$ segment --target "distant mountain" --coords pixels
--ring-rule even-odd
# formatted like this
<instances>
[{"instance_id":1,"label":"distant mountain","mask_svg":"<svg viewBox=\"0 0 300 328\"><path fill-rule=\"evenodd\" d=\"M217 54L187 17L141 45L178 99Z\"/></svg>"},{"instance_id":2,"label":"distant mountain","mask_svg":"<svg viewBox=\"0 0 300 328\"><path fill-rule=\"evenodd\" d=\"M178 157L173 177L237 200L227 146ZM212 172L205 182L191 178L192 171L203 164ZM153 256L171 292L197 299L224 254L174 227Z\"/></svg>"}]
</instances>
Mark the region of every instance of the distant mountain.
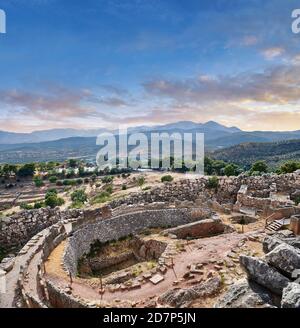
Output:
<instances>
[{"instance_id":1,"label":"distant mountain","mask_svg":"<svg viewBox=\"0 0 300 328\"><path fill-rule=\"evenodd\" d=\"M142 132L146 133L155 132L164 132L173 133L177 132L181 133L188 132L195 132L204 133L205 135L206 146L210 149L218 149L236 145L243 142L269 142L285 140L300 139L300 131L282 132L259 131L247 132L243 131L236 127L227 127L216 122L212 121L205 123L197 123L189 121L182 121L165 125L149 126L141 126L133 127L128 129L128 133ZM0 144L14 144L35 143L39 142L52 141L74 137L95 137L103 132L107 132L118 133L117 129L110 131L106 129L97 129L91 130L69 129L57 129L37 131L30 133L16 133L0 131Z\"/></svg>"},{"instance_id":2,"label":"distant mountain","mask_svg":"<svg viewBox=\"0 0 300 328\"><path fill-rule=\"evenodd\" d=\"M46 130L36 131L29 133L17 133L2 131L0 131L0 144L15 144L32 143L50 141L73 137L89 137L96 136L102 132L107 131L106 129L90 130L66 129L52 129L50 130Z\"/></svg>"},{"instance_id":3,"label":"distant mountain","mask_svg":"<svg viewBox=\"0 0 300 328\"><path fill-rule=\"evenodd\" d=\"M248 163L260 156L259 150L265 149L260 155L268 155L268 149L282 151L282 154L289 150L286 145L288 140L300 140L300 131L283 132L261 131L245 132L236 127L227 127L213 121L205 123L198 123L187 121L180 122L163 125L151 126L139 126L127 129L129 134L137 132L144 133L148 136L151 132L155 132L159 133L166 132L170 134L175 133L194 133L196 132L205 134L205 145L206 151L212 152L216 151L215 156L229 160L231 158L240 163ZM0 162L16 162L47 161L54 160L61 161L71 157L86 158L94 160L99 147L96 146L96 136L102 132L118 133L117 129L111 131L104 129L87 130L65 129L54 129L27 133L15 133L0 131ZM255 146L245 146L245 144L263 144ZM243 153L241 149L248 149ZM256 148L259 153L254 153ZM277 161L279 153L274 161ZM252 159L248 155L252 153Z\"/></svg>"},{"instance_id":4,"label":"distant mountain","mask_svg":"<svg viewBox=\"0 0 300 328\"><path fill-rule=\"evenodd\" d=\"M229 162L233 162L239 165L247 167L251 166L251 164L258 160L264 160L271 166L278 166L282 162L290 160L300 160L300 140L289 140L287 141L283 141L267 143L244 143L220 150L213 151L209 155L215 159L223 160Z\"/></svg>"}]
</instances>

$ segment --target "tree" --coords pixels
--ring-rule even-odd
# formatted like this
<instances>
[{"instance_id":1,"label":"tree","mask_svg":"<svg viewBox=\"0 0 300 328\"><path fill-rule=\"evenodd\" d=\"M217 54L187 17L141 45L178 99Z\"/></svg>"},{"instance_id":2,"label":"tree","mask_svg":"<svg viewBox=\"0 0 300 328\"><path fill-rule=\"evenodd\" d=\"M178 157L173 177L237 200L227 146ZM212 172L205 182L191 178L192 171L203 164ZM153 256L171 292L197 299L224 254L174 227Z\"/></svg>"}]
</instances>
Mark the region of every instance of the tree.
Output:
<instances>
[{"instance_id":1,"label":"tree","mask_svg":"<svg viewBox=\"0 0 300 328\"><path fill-rule=\"evenodd\" d=\"M68 162L69 166L69 167L74 168L76 168L77 164L77 160L75 159L69 159L69 164Z\"/></svg>"},{"instance_id":2,"label":"tree","mask_svg":"<svg viewBox=\"0 0 300 328\"><path fill-rule=\"evenodd\" d=\"M224 174L227 176L235 176L239 174L239 167L237 165L233 164L229 164L225 166L224 170Z\"/></svg>"},{"instance_id":3,"label":"tree","mask_svg":"<svg viewBox=\"0 0 300 328\"><path fill-rule=\"evenodd\" d=\"M58 206L60 206L64 204L64 200L63 199L58 197L54 195L50 196L45 199L45 205L51 207L49 208L54 208Z\"/></svg>"},{"instance_id":4,"label":"tree","mask_svg":"<svg viewBox=\"0 0 300 328\"><path fill-rule=\"evenodd\" d=\"M291 173L292 173L299 169L300 169L300 162L294 161L290 161L285 163L280 167L280 171L282 174Z\"/></svg>"},{"instance_id":5,"label":"tree","mask_svg":"<svg viewBox=\"0 0 300 328\"><path fill-rule=\"evenodd\" d=\"M211 175L213 172L213 160L206 156L205 155L204 162L205 172L207 175Z\"/></svg>"},{"instance_id":6,"label":"tree","mask_svg":"<svg viewBox=\"0 0 300 328\"><path fill-rule=\"evenodd\" d=\"M65 203L63 198L58 197L57 190L55 189L49 189L46 194L45 199L45 205L50 207L51 208L55 208L55 207L63 205Z\"/></svg>"},{"instance_id":7,"label":"tree","mask_svg":"<svg viewBox=\"0 0 300 328\"><path fill-rule=\"evenodd\" d=\"M32 177L35 173L35 164L33 163L29 163L31 164L26 164L21 167L18 171L17 175L20 177Z\"/></svg>"},{"instance_id":8,"label":"tree","mask_svg":"<svg viewBox=\"0 0 300 328\"><path fill-rule=\"evenodd\" d=\"M251 172L267 173L268 171L268 166L265 161L258 161L254 163L251 168L250 172L253 173Z\"/></svg>"},{"instance_id":9,"label":"tree","mask_svg":"<svg viewBox=\"0 0 300 328\"><path fill-rule=\"evenodd\" d=\"M5 164L2 169L3 174L6 178L10 178L9 177L16 174L17 172L17 167L16 165L6 164Z\"/></svg>"}]
</instances>

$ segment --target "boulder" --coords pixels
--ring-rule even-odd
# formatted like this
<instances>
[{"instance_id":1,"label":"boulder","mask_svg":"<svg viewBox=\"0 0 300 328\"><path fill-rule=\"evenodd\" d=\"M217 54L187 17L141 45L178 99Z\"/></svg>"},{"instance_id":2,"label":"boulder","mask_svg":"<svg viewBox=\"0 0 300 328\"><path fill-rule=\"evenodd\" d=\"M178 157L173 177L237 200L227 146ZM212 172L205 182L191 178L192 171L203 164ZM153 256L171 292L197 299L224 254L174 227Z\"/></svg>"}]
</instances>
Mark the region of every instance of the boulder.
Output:
<instances>
[{"instance_id":1,"label":"boulder","mask_svg":"<svg viewBox=\"0 0 300 328\"><path fill-rule=\"evenodd\" d=\"M221 280L219 277L215 277L208 280L192 287L183 289L176 288L169 290L163 294L158 299L159 303L173 307L178 308L184 307L188 307L193 301L198 298L202 298L213 295L221 288Z\"/></svg>"},{"instance_id":2,"label":"boulder","mask_svg":"<svg viewBox=\"0 0 300 328\"><path fill-rule=\"evenodd\" d=\"M283 308L300 308L300 284L298 283L289 283L287 287L285 288L284 288L282 297L281 306Z\"/></svg>"},{"instance_id":3,"label":"boulder","mask_svg":"<svg viewBox=\"0 0 300 328\"><path fill-rule=\"evenodd\" d=\"M240 258L240 263L246 272L250 280L254 281L260 285L266 288L277 295L281 295L283 290L288 284L291 281L280 273L274 268L270 266L265 262L260 259L248 256L241 255Z\"/></svg>"},{"instance_id":4,"label":"boulder","mask_svg":"<svg viewBox=\"0 0 300 328\"><path fill-rule=\"evenodd\" d=\"M278 246L284 243L283 241L278 238L269 236L266 236L263 241L263 250L265 253L269 253L270 252Z\"/></svg>"},{"instance_id":5,"label":"boulder","mask_svg":"<svg viewBox=\"0 0 300 328\"><path fill-rule=\"evenodd\" d=\"M290 277L291 277L292 274L294 270L300 268L300 251L293 247L286 244L281 244L274 249L265 256L265 259L269 264L278 269Z\"/></svg>"},{"instance_id":6,"label":"boulder","mask_svg":"<svg viewBox=\"0 0 300 328\"><path fill-rule=\"evenodd\" d=\"M264 288L253 282L249 282L245 279L238 282L229 288L225 295L222 296L214 306L216 308L274 308L273 302L273 298L270 292Z\"/></svg>"}]
</instances>

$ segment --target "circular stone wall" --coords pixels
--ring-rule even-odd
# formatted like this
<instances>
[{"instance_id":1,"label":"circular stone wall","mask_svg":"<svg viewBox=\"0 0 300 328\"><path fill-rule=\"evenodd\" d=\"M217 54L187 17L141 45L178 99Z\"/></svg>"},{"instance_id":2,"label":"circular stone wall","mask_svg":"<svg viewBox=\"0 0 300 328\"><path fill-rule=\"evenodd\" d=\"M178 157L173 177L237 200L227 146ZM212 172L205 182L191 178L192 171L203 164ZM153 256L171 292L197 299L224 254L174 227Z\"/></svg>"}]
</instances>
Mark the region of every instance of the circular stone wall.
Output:
<instances>
[{"instance_id":1,"label":"circular stone wall","mask_svg":"<svg viewBox=\"0 0 300 328\"><path fill-rule=\"evenodd\" d=\"M103 243L109 241L118 239L133 234L137 234L147 228L156 227L173 227L189 223L200 220L202 218L195 218L192 214L193 209L177 209L173 209L151 210L138 212L117 216L110 219L99 221L95 223L86 225L73 233L68 239L64 254L63 261L65 270L69 272L73 275L77 275L77 264L79 259L90 251L90 245L97 240Z\"/></svg>"}]
</instances>

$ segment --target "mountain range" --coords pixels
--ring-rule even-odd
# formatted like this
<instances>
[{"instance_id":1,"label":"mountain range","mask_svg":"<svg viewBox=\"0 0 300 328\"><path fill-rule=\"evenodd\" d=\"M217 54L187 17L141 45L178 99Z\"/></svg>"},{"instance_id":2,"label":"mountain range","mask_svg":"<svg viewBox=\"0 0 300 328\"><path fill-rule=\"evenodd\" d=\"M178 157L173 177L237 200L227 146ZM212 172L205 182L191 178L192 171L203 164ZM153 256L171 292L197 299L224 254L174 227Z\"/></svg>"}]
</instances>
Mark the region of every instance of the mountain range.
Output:
<instances>
[{"instance_id":1,"label":"mountain range","mask_svg":"<svg viewBox=\"0 0 300 328\"><path fill-rule=\"evenodd\" d=\"M30 133L17 133L0 131L0 162L15 162L19 163L35 161L46 161L55 160L60 161L72 157L95 159L95 155L99 148L96 144L96 136L103 132L119 133L117 130L109 130L102 128L90 130L70 129L58 129L38 131ZM218 158L226 158L226 148L248 143L276 143L284 141L295 140L300 139L300 130L283 132L269 131L254 131L250 132L244 131L236 127L227 127L213 121L205 123L197 123L189 121L183 121L164 125L150 126L139 126L127 129L129 134L137 132L144 133L148 135L152 132L182 133L197 132L205 134L205 143L206 151L215 152ZM239 152L235 150L230 152L236 156ZM300 144L293 144L293 151L295 151L295 147L300 146Z\"/></svg>"},{"instance_id":2,"label":"mountain range","mask_svg":"<svg viewBox=\"0 0 300 328\"><path fill-rule=\"evenodd\" d=\"M176 132L196 132L204 133L206 141L210 141L206 145L211 148L220 148L235 145L244 142L267 142L296 139L300 138L300 130L283 132L271 131L254 131L250 132L244 131L236 127L227 127L213 121L210 121L206 123L197 123L189 121L183 121L164 125L150 126L139 126L127 129L129 133L140 132L163 132L163 131L171 133ZM8 145L38 143L76 137L95 137L103 132L109 132L116 133L119 131L100 128L98 129L56 129L36 131L29 133L21 133L0 131L0 145Z\"/></svg>"}]
</instances>

